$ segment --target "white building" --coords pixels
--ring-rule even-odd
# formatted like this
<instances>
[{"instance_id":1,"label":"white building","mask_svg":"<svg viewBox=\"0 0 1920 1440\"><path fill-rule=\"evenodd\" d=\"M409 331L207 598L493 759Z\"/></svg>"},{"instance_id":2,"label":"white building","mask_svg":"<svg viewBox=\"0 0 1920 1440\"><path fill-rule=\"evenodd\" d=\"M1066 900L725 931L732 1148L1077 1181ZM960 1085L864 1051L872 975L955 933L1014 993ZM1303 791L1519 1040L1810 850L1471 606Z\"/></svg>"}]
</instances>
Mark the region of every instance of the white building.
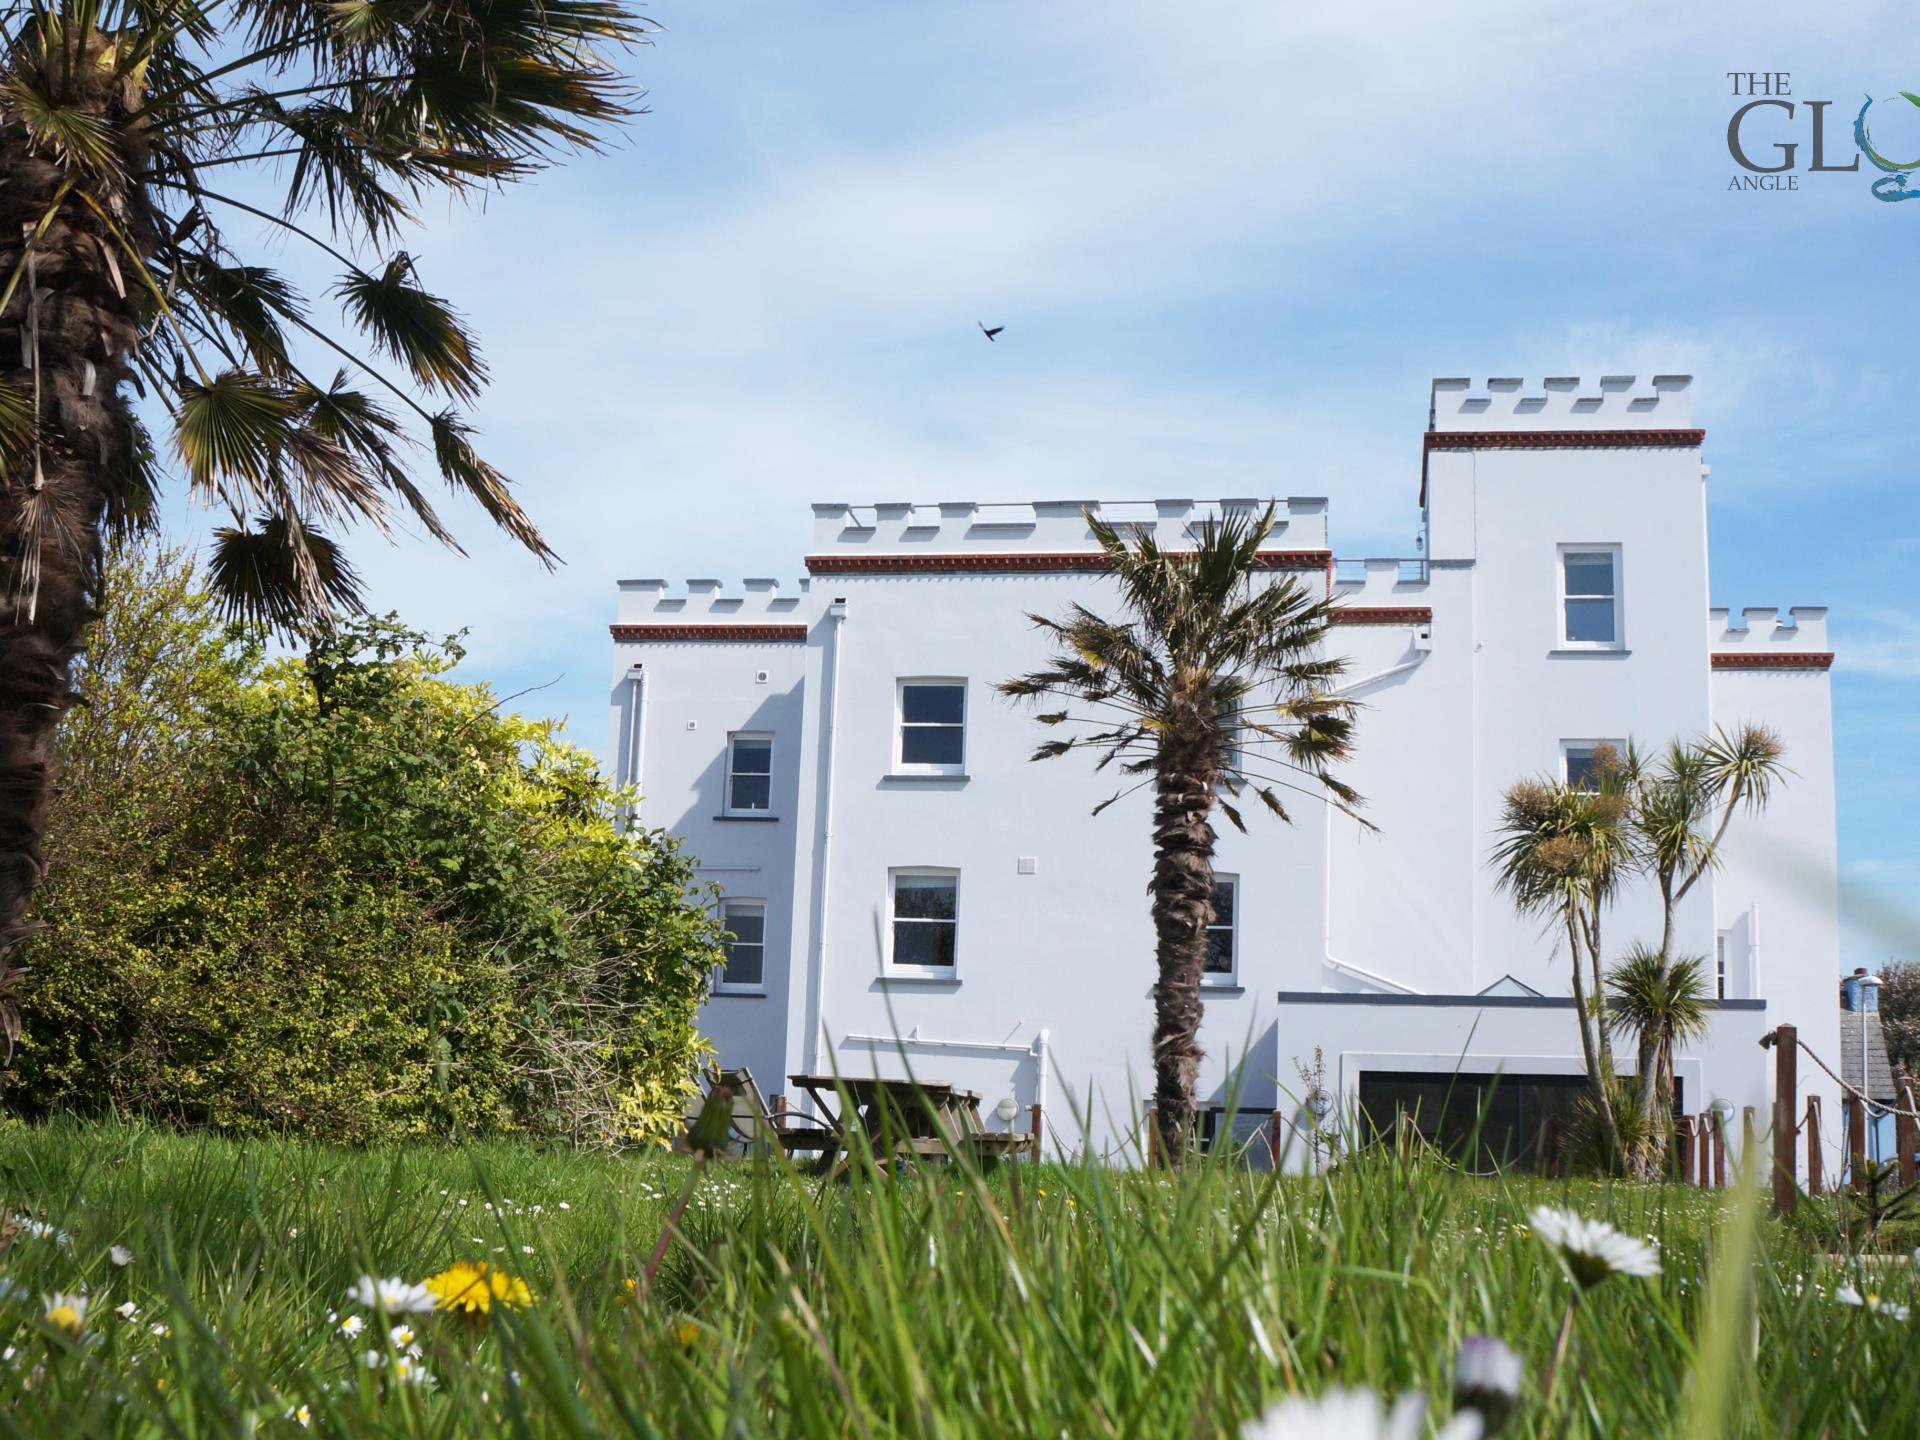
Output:
<instances>
[{"instance_id":1,"label":"white building","mask_svg":"<svg viewBox=\"0 0 1920 1440\"><path fill-rule=\"evenodd\" d=\"M1325 498L1280 501L1268 564L1339 598L1347 692L1365 703L1347 777L1366 798L1374 832L1298 796L1292 826L1249 812L1247 836L1223 824L1216 865L1232 895L1207 1004L1203 1098L1219 1106L1239 1065L1237 1131L1254 1132L1275 1109L1297 1117L1317 1049L1327 1092L1346 1105L1414 1099L1435 1111L1449 1076L1500 1074L1523 1133L1564 1107L1582 1064L1565 952L1496 893L1488 860L1502 789L1524 775L1576 768L1597 739L1653 744L1758 720L1782 734L1792 775L1761 818L1735 820L1724 864L1684 902L1681 950L1709 957L1722 992L1709 1039L1678 1062L1687 1109L1722 1100L1769 1115L1772 1058L1756 1041L1782 1020L1829 1054L1838 1028L1834 794L1825 610L1710 609L1706 533L1708 474L1683 375L1434 383L1418 476L1419 558L1337 560ZM1097 503L1074 500L1025 504L821 504L800 582L622 581L614 627L613 750L619 775L641 785L643 821L684 837L740 939L702 1019L725 1062L749 1065L771 1093L795 1072L918 1073L1025 1106L1042 1099L1056 1140L1109 1153L1139 1130L1154 979L1147 793L1089 817L1115 786L1080 755L1031 764L1039 727L993 688L1046 656L1028 614L1118 609L1082 511L1141 526L1177 547L1194 521L1255 499ZM1652 896L1630 893L1607 919L1608 949L1659 935Z\"/></svg>"}]
</instances>

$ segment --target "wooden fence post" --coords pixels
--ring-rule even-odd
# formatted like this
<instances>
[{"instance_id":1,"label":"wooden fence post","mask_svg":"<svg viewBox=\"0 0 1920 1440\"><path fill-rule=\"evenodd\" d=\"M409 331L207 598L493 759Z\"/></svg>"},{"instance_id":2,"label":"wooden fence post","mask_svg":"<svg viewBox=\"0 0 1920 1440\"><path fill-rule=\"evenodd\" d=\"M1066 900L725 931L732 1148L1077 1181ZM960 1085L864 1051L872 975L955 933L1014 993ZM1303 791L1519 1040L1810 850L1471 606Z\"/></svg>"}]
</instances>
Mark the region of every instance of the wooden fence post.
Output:
<instances>
[{"instance_id":1,"label":"wooden fence post","mask_svg":"<svg viewBox=\"0 0 1920 1440\"><path fill-rule=\"evenodd\" d=\"M1916 1154L1916 1141L1920 1136L1920 1130L1912 1114L1916 1109L1914 1092L1909 1084L1902 1082L1899 1088L1898 1104L1902 1112L1896 1116L1896 1151L1899 1164L1900 1185L1903 1189L1912 1187L1920 1177Z\"/></svg>"},{"instance_id":2,"label":"wooden fence post","mask_svg":"<svg viewBox=\"0 0 1920 1440\"><path fill-rule=\"evenodd\" d=\"M1716 1188L1726 1188L1726 1127L1719 1111L1710 1111L1713 1148L1713 1183Z\"/></svg>"},{"instance_id":3,"label":"wooden fence post","mask_svg":"<svg viewBox=\"0 0 1920 1440\"><path fill-rule=\"evenodd\" d=\"M1040 1103L1036 1102L1029 1105L1030 1124L1033 1141L1032 1159L1036 1166L1040 1163L1043 1144L1043 1110Z\"/></svg>"},{"instance_id":4,"label":"wooden fence post","mask_svg":"<svg viewBox=\"0 0 1920 1440\"><path fill-rule=\"evenodd\" d=\"M1824 1189L1821 1133L1821 1098L1816 1094L1808 1097L1806 1121L1808 1169L1808 1193L1813 1196L1820 1196Z\"/></svg>"},{"instance_id":5,"label":"wooden fence post","mask_svg":"<svg viewBox=\"0 0 1920 1440\"><path fill-rule=\"evenodd\" d=\"M1845 1117L1849 1171L1853 1187L1857 1192L1867 1189L1865 1170L1866 1144L1866 1108L1857 1097L1850 1093L1843 1096L1842 1104Z\"/></svg>"},{"instance_id":6,"label":"wooden fence post","mask_svg":"<svg viewBox=\"0 0 1920 1440\"><path fill-rule=\"evenodd\" d=\"M1284 1119L1283 1112L1277 1109L1271 1113L1269 1132L1270 1154L1272 1167L1276 1172L1280 1168L1281 1160Z\"/></svg>"},{"instance_id":7,"label":"wooden fence post","mask_svg":"<svg viewBox=\"0 0 1920 1440\"><path fill-rule=\"evenodd\" d=\"M1773 1160L1773 1209L1776 1216L1791 1215L1797 1207L1798 1190L1796 1182L1795 1145L1795 1119L1798 1109L1797 1084L1797 1029L1789 1024L1781 1024L1775 1031L1776 1067L1772 1146Z\"/></svg>"},{"instance_id":8,"label":"wooden fence post","mask_svg":"<svg viewBox=\"0 0 1920 1440\"><path fill-rule=\"evenodd\" d=\"M1697 1165L1698 1184L1703 1188L1710 1186L1712 1169L1712 1111L1702 1111L1696 1121L1697 1147L1698 1152Z\"/></svg>"},{"instance_id":9,"label":"wooden fence post","mask_svg":"<svg viewBox=\"0 0 1920 1440\"><path fill-rule=\"evenodd\" d=\"M1688 1185L1694 1183L1695 1131L1693 1117L1682 1115L1677 1122L1677 1129L1681 1184Z\"/></svg>"}]
</instances>

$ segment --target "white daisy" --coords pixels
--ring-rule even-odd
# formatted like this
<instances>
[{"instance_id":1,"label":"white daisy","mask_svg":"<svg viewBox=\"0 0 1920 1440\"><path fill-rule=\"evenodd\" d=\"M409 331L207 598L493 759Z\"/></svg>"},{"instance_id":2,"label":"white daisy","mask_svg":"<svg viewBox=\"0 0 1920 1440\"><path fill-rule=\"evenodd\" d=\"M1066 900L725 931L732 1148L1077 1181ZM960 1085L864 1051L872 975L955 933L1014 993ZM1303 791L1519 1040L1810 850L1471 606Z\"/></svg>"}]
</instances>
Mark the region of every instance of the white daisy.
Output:
<instances>
[{"instance_id":1,"label":"white daisy","mask_svg":"<svg viewBox=\"0 0 1920 1440\"><path fill-rule=\"evenodd\" d=\"M1837 1287L1832 1297L1841 1304L1865 1309L1871 1312L1884 1315L1898 1322L1906 1322L1910 1313L1908 1307L1894 1302L1882 1300L1876 1293L1863 1294L1852 1285Z\"/></svg>"},{"instance_id":2,"label":"white daisy","mask_svg":"<svg viewBox=\"0 0 1920 1440\"><path fill-rule=\"evenodd\" d=\"M408 1355L417 1357L419 1353L416 1333L410 1325L400 1324L392 1327L389 1332L389 1340L395 1349Z\"/></svg>"},{"instance_id":3,"label":"white daisy","mask_svg":"<svg viewBox=\"0 0 1920 1440\"><path fill-rule=\"evenodd\" d=\"M400 1356L395 1358L392 1371L394 1378L402 1383L428 1388L435 1383L432 1375L413 1358L408 1356Z\"/></svg>"},{"instance_id":4,"label":"white daisy","mask_svg":"<svg viewBox=\"0 0 1920 1440\"><path fill-rule=\"evenodd\" d=\"M54 1292L45 1296L44 1318L50 1326L72 1337L79 1337L85 1328L90 1298L82 1291L71 1292Z\"/></svg>"},{"instance_id":5,"label":"white daisy","mask_svg":"<svg viewBox=\"0 0 1920 1440\"><path fill-rule=\"evenodd\" d=\"M124 1320L130 1321L136 1318L138 1313L137 1305L129 1299L115 1307L115 1313Z\"/></svg>"},{"instance_id":6,"label":"white daisy","mask_svg":"<svg viewBox=\"0 0 1920 1440\"><path fill-rule=\"evenodd\" d=\"M435 1300L423 1285L406 1283L398 1277L378 1278L363 1274L347 1292L347 1297L366 1309L380 1311L390 1316L432 1312Z\"/></svg>"},{"instance_id":7,"label":"white daisy","mask_svg":"<svg viewBox=\"0 0 1920 1440\"><path fill-rule=\"evenodd\" d=\"M1503 1341L1495 1337L1469 1336L1463 1340L1457 1356L1454 1384L1454 1402L1456 1410L1474 1410L1483 1416L1489 1433L1497 1432L1505 1425L1520 1397L1525 1370L1523 1358Z\"/></svg>"},{"instance_id":8,"label":"white daisy","mask_svg":"<svg viewBox=\"0 0 1920 1440\"><path fill-rule=\"evenodd\" d=\"M109 1256L111 1263L116 1267L122 1268L130 1264L134 1258L134 1254L128 1247L116 1244L110 1247Z\"/></svg>"},{"instance_id":9,"label":"white daisy","mask_svg":"<svg viewBox=\"0 0 1920 1440\"><path fill-rule=\"evenodd\" d=\"M1582 1290L1591 1287L1616 1274L1645 1278L1663 1273L1656 1249L1645 1241L1623 1234L1604 1221L1591 1220L1573 1211L1537 1206L1529 1217L1534 1234L1557 1251Z\"/></svg>"},{"instance_id":10,"label":"white daisy","mask_svg":"<svg viewBox=\"0 0 1920 1440\"><path fill-rule=\"evenodd\" d=\"M350 1315L337 1322L337 1328L340 1334L349 1339L357 1337L365 1327L365 1321L359 1315Z\"/></svg>"},{"instance_id":11,"label":"white daisy","mask_svg":"<svg viewBox=\"0 0 1920 1440\"><path fill-rule=\"evenodd\" d=\"M312 1419L310 1407L305 1404L300 1404L290 1408L286 1411L285 1418L294 1422L304 1428L310 1428Z\"/></svg>"},{"instance_id":12,"label":"white daisy","mask_svg":"<svg viewBox=\"0 0 1920 1440\"><path fill-rule=\"evenodd\" d=\"M21 1235L33 1239L50 1239L60 1245L71 1245L71 1235L45 1222L40 1221L30 1216L16 1214L11 1219Z\"/></svg>"},{"instance_id":13,"label":"white daisy","mask_svg":"<svg viewBox=\"0 0 1920 1440\"><path fill-rule=\"evenodd\" d=\"M1371 1391L1334 1389L1314 1398L1294 1395L1275 1403L1259 1418L1242 1427L1241 1440L1416 1440L1422 1433L1424 1399L1411 1392L1396 1402L1390 1413L1383 1414L1379 1397ZM1477 1412L1465 1411L1454 1416L1439 1433L1438 1440L1479 1440L1484 1425Z\"/></svg>"}]
</instances>

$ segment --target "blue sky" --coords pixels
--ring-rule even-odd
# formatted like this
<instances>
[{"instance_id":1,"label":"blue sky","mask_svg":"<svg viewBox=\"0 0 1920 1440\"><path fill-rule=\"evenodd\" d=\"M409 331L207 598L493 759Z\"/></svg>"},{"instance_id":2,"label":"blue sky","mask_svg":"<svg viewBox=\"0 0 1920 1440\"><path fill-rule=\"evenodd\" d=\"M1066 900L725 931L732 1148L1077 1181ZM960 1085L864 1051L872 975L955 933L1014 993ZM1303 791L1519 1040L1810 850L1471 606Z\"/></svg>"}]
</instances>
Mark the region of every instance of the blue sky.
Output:
<instances>
[{"instance_id":1,"label":"blue sky","mask_svg":"<svg viewBox=\"0 0 1920 1440\"><path fill-rule=\"evenodd\" d=\"M1691 372L1708 441L1714 604L1832 606L1847 964L1920 953L1920 838L1909 816L1920 777L1920 528L1911 427L1920 372L1906 287L1920 251L1920 205L1877 203L1862 176L1806 175L1806 118L1760 117L1753 137L1802 141L1798 193L1728 193L1729 70L1791 71L1794 100L1833 99L1830 157L1846 160L1858 101L1920 86L1885 53L1911 17L1892 5L1616 4L1609 7L1072 3L899 4L705 0L650 8L666 31L627 61L653 107L612 148L468 211L439 206L409 245L428 284L461 305L483 336L495 383L476 411L488 454L511 474L567 564L552 576L460 513L470 557L364 540L357 553L375 600L429 629L471 628L470 671L571 722L578 739L602 749L613 580L630 575L797 575L813 501L1247 493L1327 494L1340 553L1409 553L1429 376ZM1884 152L1920 154L1920 126L1885 108ZM1008 326L999 345L984 344L975 320Z\"/></svg>"}]
</instances>

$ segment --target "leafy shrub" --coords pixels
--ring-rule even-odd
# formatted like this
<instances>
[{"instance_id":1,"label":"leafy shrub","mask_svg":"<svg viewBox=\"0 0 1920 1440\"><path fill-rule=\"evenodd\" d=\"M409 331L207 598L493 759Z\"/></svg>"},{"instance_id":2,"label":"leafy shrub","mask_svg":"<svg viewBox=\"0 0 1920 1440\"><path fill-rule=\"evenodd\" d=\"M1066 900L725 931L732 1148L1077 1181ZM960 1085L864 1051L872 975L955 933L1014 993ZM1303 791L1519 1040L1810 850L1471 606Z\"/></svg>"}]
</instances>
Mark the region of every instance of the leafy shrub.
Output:
<instances>
[{"instance_id":1,"label":"leafy shrub","mask_svg":"<svg viewBox=\"0 0 1920 1440\"><path fill-rule=\"evenodd\" d=\"M61 1109L130 1111L242 1131L284 1131L360 1143L411 1136L518 1132L611 1144L657 1138L670 1127L706 1047L692 1024L718 956L718 928L697 890L692 863L664 833L622 828L620 795L552 722L505 714L489 688L447 678L462 653L456 638L435 644L388 618L348 622L297 658L269 659L221 628L186 559L172 553L120 559L80 686L85 700L62 735L61 771L36 935L27 948L26 1030L9 1083L10 1103L29 1114Z\"/></svg>"}]
</instances>

